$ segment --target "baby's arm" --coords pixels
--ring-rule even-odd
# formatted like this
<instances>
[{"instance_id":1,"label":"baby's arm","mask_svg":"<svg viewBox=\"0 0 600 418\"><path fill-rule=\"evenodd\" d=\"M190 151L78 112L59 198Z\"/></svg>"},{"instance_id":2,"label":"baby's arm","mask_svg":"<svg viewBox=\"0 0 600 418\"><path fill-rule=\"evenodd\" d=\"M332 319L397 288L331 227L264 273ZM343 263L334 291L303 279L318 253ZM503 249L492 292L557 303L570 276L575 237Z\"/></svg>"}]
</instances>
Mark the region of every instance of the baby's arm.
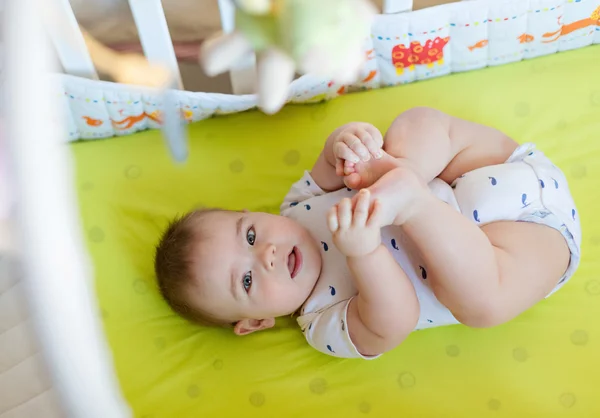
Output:
<instances>
[{"instance_id":1,"label":"baby's arm","mask_svg":"<svg viewBox=\"0 0 600 418\"><path fill-rule=\"evenodd\" d=\"M413 286L409 279L398 263L384 246L380 244L374 252L361 257L347 257L347 263L353 275L354 281L359 293L350 303L347 316L348 328L351 339L360 353L366 356L378 355L388 351L399 345L414 330L419 318L419 303Z\"/></svg>"},{"instance_id":2,"label":"baby's arm","mask_svg":"<svg viewBox=\"0 0 600 418\"><path fill-rule=\"evenodd\" d=\"M371 210L370 194L368 190L361 190L353 210L349 199L344 199L337 205L332 208L328 216L328 224L335 244L345 256L359 294L350 301L347 316L348 330L352 341L362 355L369 356L381 354L399 345L416 326L419 316L419 306L414 287L405 273L390 253L381 243L381 225L384 212L378 201L374 203Z\"/></svg>"}]
</instances>

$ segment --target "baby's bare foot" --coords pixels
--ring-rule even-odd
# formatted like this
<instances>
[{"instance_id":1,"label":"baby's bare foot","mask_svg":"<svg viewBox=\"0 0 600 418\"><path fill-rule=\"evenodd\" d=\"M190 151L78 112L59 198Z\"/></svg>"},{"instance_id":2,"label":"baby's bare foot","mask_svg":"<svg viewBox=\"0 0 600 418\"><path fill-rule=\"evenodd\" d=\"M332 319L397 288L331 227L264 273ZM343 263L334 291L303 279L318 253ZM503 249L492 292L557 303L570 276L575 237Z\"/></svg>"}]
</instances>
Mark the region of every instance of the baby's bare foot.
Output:
<instances>
[{"instance_id":1,"label":"baby's bare foot","mask_svg":"<svg viewBox=\"0 0 600 418\"><path fill-rule=\"evenodd\" d=\"M354 172L351 173L344 176L344 182L346 186L352 189L361 189L371 186L385 174L399 165L397 159L383 151L383 156L379 159L371 158L369 161L356 163L352 168Z\"/></svg>"},{"instance_id":2,"label":"baby's bare foot","mask_svg":"<svg viewBox=\"0 0 600 418\"><path fill-rule=\"evenodd\" d=\"M373 199L377 199L381 204L383 212L383 226L392 225L401 225L414 216L432 195L424 181L410 168L403 166L399 166L382 175L375 183L368 188L372 195Z\"/></svg>"}]
</instances>

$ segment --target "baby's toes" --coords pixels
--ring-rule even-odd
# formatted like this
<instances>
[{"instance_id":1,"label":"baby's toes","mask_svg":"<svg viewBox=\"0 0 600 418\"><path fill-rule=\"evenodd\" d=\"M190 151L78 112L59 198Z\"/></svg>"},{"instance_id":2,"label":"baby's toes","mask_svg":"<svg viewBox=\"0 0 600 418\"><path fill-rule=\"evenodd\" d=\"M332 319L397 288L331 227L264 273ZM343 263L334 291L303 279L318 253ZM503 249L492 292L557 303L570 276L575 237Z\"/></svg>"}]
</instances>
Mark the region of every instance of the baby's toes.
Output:
<instances>
[{"instance_id":1,"label":"baby's toes","mask_svg":"<svg viewBox=\"0 0 600 418\"><path fill-rule=\"evenodd\" d=\"M353 173L346 175L344 178L344 183L348 188L353 189L360 189L365 186L362 186L362 181L361 176L357 173Z\"/></svg>"},{"instance_id":2,"label":"baby's toes","mask_svg":"<svg viewBox=\"0 0 600 418\"><path fill-rule=\"evenodd\" d=\"M348 160L344 160L343 165L343 170L345 175L352 173L356 171L355 166L356 168L356 163L352 162Z\"/></svg>"}]
</instances>

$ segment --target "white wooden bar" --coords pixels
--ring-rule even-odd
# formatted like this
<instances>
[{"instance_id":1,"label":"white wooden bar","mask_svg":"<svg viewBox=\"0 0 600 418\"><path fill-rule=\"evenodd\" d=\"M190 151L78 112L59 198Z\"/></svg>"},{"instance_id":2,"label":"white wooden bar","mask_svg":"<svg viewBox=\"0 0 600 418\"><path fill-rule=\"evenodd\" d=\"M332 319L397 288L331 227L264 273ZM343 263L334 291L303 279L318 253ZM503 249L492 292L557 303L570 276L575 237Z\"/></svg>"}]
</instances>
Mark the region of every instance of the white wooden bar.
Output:
<instances>
[{"instance_id":1,"label":"white wooden bar","mask_svg":"<svg viewBox=\"0 0 600 418\"><path fill-rule=\"evenodd\" d=\"M144 53L149 62L157 64L163 65L172 73L179 89L184 89L174 48L169 31L161 0L128 0L135 23L137 27L140 39Z\"/></svg>"},{"instance_id":2,"label":"white wooden bar","mask_svg":"<svg viewBox=\"0 0 600 418\"><path fill-rule=\"evenodd\" d=\"M42 14L48 10L45 6L50 0L13 0L5 3L3 31L5 61L3 71L2 102L2 140L8 151L10 188L16 195L16 208L13 220L18 232L18 240L24 274L22 279L28 302L27 306L41 346L46 368L50 375L67 417L104 418L123 418L131 416L131 411L121 395L107 342L104 337L90 263L80 227L79 211L74 170L69 148L65 144L66 133L58 101L63 89L49 86L48 73L57 71L50 44L42 26ZM31 116L34 101L35 116ZM48 416L56 416L49 411Z\"/></svg>"},{"instance_id":3,"label":"white wooden bar","mask_svg":"<svg viewBox=\"0 0 600 418\"><path fill-rule=\"evenodd\" d=\"M250 94L255 93L256 77L256 55L250 52L246 57L239 62L230 72L230 78L233 94ZM231 0L218 0L222 28L224 33L231 33L235 28L235 7Z\"/></svg>"},{"instance_id":4,"label":"white wooden bar","mask_svg":"<svg viewBox=\"0 0 600 418\"><path fill-rule=\"evenodd\" d=\"M412 11L413 7L413 0L384 0L383 5L383 13L386 14L400 13L403 12Z\"/></svg>"},{"instance_id":5,"label":"white wooden bar","mask_svg":"<svg viewBox=\"0 0 600 418\"><path fill-rule=\"evenodd\" d=\"M68 74L93 79L98 79L98 75L91 58L82 34L70 4L68 0L46 0L41 2L38 7L47 32L59 57L64 71Z\"/></svg>"}]
</instances>

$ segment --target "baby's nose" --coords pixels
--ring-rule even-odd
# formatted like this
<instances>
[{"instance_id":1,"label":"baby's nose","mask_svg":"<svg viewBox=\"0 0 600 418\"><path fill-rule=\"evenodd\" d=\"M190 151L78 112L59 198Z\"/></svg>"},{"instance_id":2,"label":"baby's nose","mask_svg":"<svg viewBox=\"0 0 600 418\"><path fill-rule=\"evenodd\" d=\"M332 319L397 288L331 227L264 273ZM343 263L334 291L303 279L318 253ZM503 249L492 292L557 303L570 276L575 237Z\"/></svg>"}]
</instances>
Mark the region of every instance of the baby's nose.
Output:
<instances>
[{"instance_id":1,"label":"baby's nose","mask_svg":"<svg viewBox=\"0 0 600 418\"><path fill-rule=\"evenodd\" d=\"M266 269L270 270L274 268L275 266L275 259L276 249L275 245L271 244L267 244L263 250L263 252L262 256L264 265Z\"/></svg>"}]
</instances>

